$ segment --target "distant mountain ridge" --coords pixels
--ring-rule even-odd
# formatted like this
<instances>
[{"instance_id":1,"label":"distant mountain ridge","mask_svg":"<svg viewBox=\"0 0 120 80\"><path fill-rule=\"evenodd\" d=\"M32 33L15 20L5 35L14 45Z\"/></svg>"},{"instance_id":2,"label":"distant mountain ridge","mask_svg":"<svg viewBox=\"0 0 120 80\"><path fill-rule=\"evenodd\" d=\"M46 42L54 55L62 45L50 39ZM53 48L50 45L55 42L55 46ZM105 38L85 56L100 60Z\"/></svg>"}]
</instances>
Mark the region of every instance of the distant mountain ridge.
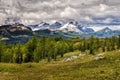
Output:
<instances>
[{"instance_id":1,"label":"distant mountain ridge","mask_svg":"<svg viewBox=\"0 0 120 80\"><path fill-rule=\"evenodd\" d=\"M93 35L97 37L103 37L101 38L108 37L116 36L120 35L120 30L113 30L107 27L94 33Z\"/></svg>"},{"instance_id":2,"label":"distant mountain ridge","mask_svg":"<svg viewBox=\"0 0 120 80\"><path fill-rule=\"evenodd\" d=\"M95 31L91 28L83 25L76 21L72 20L73 21L69 21L63 24L62 24L58 22L56 22L52 24L47 24L47 28L46 25L44 28L42 24L42 28L41 26L37 26L37 29L35 29L37 30L33 29L35 33L36 32L38 33L36 34L41 35L41 34L37 34L40 33L41 33L41 30L43 34L44 31L48 30L52 33L47 34L47 35L51 35L52 34L53 36L57 34L58 36L73 37L77 36L80 37L86 37L86 38L91 36L92 35L96 37L104 38L107 37L118 36L120 34L120 30L113 30L108 27L102 28L104 29L100 28L102 29L98 31ZM44 34L46 34L45 32Z\"/></svg>"},{"instance_id":3,"label":"distant mountain ridge","mask_svg":"<svg viewBox=\"0 0 120 80\"><path fill-rule=\"evenodd\" d=\"M113 30L110 28L109 27L101 28L102 29L98 31L94 31L93 28L91 28L87 26L85 26L78 22L74 20L70 20L72 21L65 22L61 22L57 21L51 24L46 22L42 22L39 24L35 24L26 26L22 24L18 23L13 24L9 25L1 25L0 28L0 35L4 37L3 38L2 40L8 40L13 41L13 42L17 40L18 42L22 40L24 42L28 40L32 35L33 37L33 34L38 35L36 36L40 37L44 35L48 37L55 36L60 36L64 38L80 37L84 37L87 38L93 35L95 37L103 38L108 37L116 36L120 35L120 30Z\"/></svg>"},{"instance_id":4,"label":"distant mountain ridge","mask_svg":"<svg viewBox=\"0 0 120 80\"><path fill-rule=\"evenodd\" d=\"M76 36L81 37L79 36L86 37L90 37L92 35L96 37L100 37L102 38L107 37L118 36L120 34L120 30L113 30L108 27L108 26L104 28L101 27L101 30L95 31L94 32L93 28L90 28L90 27L86 25L86 26L81 24L81 23L74 20L69 20L69 21L62 23L58 21L55 21L57 22L50 24L48 22L46 26L46 22L44 22L41 24L42 23L38 24L42 26L35 25L31 28L34 32L41 33L38 31L40 31L44 32L41 30L45 30L43 31L47 30L51 31L52 35L60 34L57 36L61 35L62 36L67 36L71 37L69 36L73 37ZM40 35L42 34L37 34ZM46 34L45 32L44 34ZM35 26L37 27L34 27Z\"/></svg>"},{"instance_id":5,"label":"distant mountain ridge","mask_svg":"<svg viewBox=\"0 0 120 80\"><path fill-rule=\"evenodd\" d=\"M88 28L83 26L76 21L70 21L64 24L59 23L61 22L56 22L52 24L49 24L45 22L43 22L39 24L32 25L28 25L28 27L29 27L34 31L36 31L48 29L52 31L58 31L67 32L65 33L70 32L75 32L80 34L83 33L92 33L95 31L91 28Z\"/></svg>"}]
</instances>

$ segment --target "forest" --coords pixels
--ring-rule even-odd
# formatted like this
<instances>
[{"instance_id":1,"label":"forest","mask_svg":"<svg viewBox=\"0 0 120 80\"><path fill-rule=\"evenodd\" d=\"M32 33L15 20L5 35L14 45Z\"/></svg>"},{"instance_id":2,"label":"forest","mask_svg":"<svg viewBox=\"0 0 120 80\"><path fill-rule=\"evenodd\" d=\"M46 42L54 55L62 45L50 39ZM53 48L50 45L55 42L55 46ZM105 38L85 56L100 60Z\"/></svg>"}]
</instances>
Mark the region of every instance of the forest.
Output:
<instances>
[{"instance_id":1,"label":"forest","mask_svg":"<svg viewBox=\"0 0 120 80\"><path fill-rule=\"evenodd\" d=\"M102 53L103 52L116 50L120 48L120 36L116 37L114 36L110 38L97 38L92 36L89 38L88 39L84 38L77 38L65 39L61 37L47 37L43 36L40 38L35 37L37 36L33 36L27 43L23 44L24 43L11 44L7 44L3 41L0 41L0 62L7 63L18 63L18 64L31 62L35 62L37 63L43 59L47 59L47 62L50 62L52 60L57 60L57 56L59 56L63 57L65 53L70 52L74 52L72 51L78 50L84 53L85 54L89 54L94 55L98 53Z\"/></svg>"}]
</instances>

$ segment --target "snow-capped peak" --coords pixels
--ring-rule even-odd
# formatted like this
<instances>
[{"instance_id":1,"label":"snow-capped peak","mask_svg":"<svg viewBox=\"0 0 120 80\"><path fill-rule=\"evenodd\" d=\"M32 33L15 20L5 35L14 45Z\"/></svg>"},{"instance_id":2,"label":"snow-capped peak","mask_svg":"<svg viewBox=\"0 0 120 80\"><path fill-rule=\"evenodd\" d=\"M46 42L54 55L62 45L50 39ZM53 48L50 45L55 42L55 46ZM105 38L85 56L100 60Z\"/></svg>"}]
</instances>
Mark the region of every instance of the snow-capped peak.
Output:
<instances>
[{"instance_id":1,"label":"snow-capped peak","mask_svg":"<svg viewBox=\"0 0 120 80\"><path fill-rule=\"evenodd\" d=\"M59 28L63 25L59 22L56 22L50 25L52 29L53 28Z\"/></svg>"},{"instance_id":2,"label":"snow-capped peak","mask_svg":"<svg viewBox=\"0 0 120 80\"><path fill-rule=\"evenodd\" d=\"M86 27L74 20L70 20L72 21L69 21L63 24L61 22L57 21L51 24L49 24L45 22L40 22L42 23L35 25L31 25L27 27L33 28L32 29L33 31L42 30L48 29L52 31L57 31L55 30L59 31L59 30L63 32L70 32L83 33L92 33L95 31L93 29Z\"/></svg>"},{"instance_id":3,"label":"snow-capped peak","mask_svg":"<svg viewBox=\"0 0 120 80\"><path fill-rule=\"evenodd\" d=\"M113 31L109 28L107 27L103 29L100 31L108 32Z\"/></svg>"},{"instance_id":4,"label":"snow-capped peak","mask_svg":"<svg viewBox=\"0 0 120 80\"><path fill-rule=\"evenodd\" d=\"M33 31L41 30L48 29L49 29L49 25L50 26L48 23L42 22L40 24L32 25L28 25L28 28L29 26L32 30Z\"/></svg>"},{"instance_id":5,"label":"snow-capped peak","mask_svg":"<svg viewBox=\"0 0 120 80\"><path fill-rule=\"evenodd\" d=\"M47 27L45 26L49 26L49 24L45 22L40 22L42 23L38 24L39 27L43 26Z\"/></svg>"},{"instance_id":6,"label":"snow-capped peak","mask_svg":"<svg viewBox=\"0 0 120 80\"><path fill-rule=\"evenodd\" d=\"M83 30L86 30L88 28L86 27L82 27Z\"/></svg>"},{"instance_id":7,"label":"snow-capped peak","mask_svg":"<svg viewBox=\"0 0 120 80\"><path fill-rule=\"evenodd\" d=\"M78 26L74 25L74 24L70 22L64 25L64 26L59 29L64 32L69 32L69 31L81 33L83 32L79 30Z\"/></svg>"}]
</instances>

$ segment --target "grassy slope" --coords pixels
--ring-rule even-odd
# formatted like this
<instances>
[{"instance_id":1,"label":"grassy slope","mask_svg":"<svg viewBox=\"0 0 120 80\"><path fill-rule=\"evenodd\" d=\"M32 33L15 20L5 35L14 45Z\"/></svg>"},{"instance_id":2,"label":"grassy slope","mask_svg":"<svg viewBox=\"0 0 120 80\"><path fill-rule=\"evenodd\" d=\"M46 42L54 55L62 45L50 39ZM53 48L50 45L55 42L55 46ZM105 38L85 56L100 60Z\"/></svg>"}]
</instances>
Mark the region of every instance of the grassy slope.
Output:
<instances>
[{"instance_id":1,"label":"grassy slope","mask_svg":"<svg viewBox=\"0 0 120 80\"><path fill-rule=\"evenodd\" d=\"M73 61L66 62L58 61L54 62L53 60L51 63L44 63L44 61L43 61L38 64L34 63L20 64L22 65L14 64L10 64L0 63L0 80L120 80L120 52L118 51L114 51L112 52L108 52L104 55L103 55L105 58L101 60L95 61L94 59L95 55L86 55L77 59ZM72 53L68 53L65 57L72 56L70 55L75 55ZM76 54L80 52L74 52Z\"/></svg>"}]
</instances>

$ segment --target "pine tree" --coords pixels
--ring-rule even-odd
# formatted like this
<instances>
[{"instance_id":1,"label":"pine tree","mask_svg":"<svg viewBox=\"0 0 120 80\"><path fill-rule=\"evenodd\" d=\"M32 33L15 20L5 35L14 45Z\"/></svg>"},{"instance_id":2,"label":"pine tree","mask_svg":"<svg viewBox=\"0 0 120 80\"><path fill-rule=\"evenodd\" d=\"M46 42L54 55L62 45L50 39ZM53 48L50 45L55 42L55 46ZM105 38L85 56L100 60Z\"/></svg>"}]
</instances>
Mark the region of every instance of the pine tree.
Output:
<instances>
[{"instance_id":1,"label":"pine tree","mask_svg":"<svg viewBox=\"0 0 120 80\"><path fill-rule=\"evenodd\" d=\"M37 47L34 52L34 62L38 62L37 63L42 59L41 51L42 52L41 48L41 44L39 42L37 46Z\"/></svg>"},{"instance_id":2,"label":"pine tree","mask_svg":"<svg viewBox=\"0 0 120 80\"><path fill-rule=\"evenodd\" d=\"M21 48L21 44L19 42L16 46L16 48L14 52L15 52L15 56L14 54L15 58L15 63L21 64L23 60Z\"/></svg>"},{"instance_id":3,"label":"pine tree","mask_svg":"<svg viewBox=\"0 0 120 80\"><path fill-rule=\"evenodd\" d=\"M32 36L34 37L26 44L26 46L28 53L26 54L27 58L26 57L26 62L32 62L34 58L34 50L36 49L37 45L37 40L36 36Z\"/></svg>"},{"instance_id":4,"label":"pine tree","mask_svg":"<svg viewBox=\"0 0 120 80\"><path fill-rule=\"evenodd\" d=\"M4 52L5 50L6 52L5 47L3 40L2 42L0 37L0 39L0 62L1 62L3 54L4 54Z\"/></svg>"},{"instance_id":5,"label":"pine tree","mask_svg":"<svg viewBox=\"0 0 120 80\"><path fill-rule=\"evenodd\" d=\"M118 41L118 48L120 48L120 36L119 34Z\"/></svg>"},{"instance_id":6,"label":"pine tree","mask_svg":"<svg viewBox=\"0 0 120 80\"><path fill-rule=\"evenodd\" d=\"M47 53L46 50L47 45L48 45L46 41L47 41L46 37L44 36L43 35L41 39L40 40L41 46L42 52L41 50L42 59L44 59L45 58Z\"/></svg>"}]
</instances>

